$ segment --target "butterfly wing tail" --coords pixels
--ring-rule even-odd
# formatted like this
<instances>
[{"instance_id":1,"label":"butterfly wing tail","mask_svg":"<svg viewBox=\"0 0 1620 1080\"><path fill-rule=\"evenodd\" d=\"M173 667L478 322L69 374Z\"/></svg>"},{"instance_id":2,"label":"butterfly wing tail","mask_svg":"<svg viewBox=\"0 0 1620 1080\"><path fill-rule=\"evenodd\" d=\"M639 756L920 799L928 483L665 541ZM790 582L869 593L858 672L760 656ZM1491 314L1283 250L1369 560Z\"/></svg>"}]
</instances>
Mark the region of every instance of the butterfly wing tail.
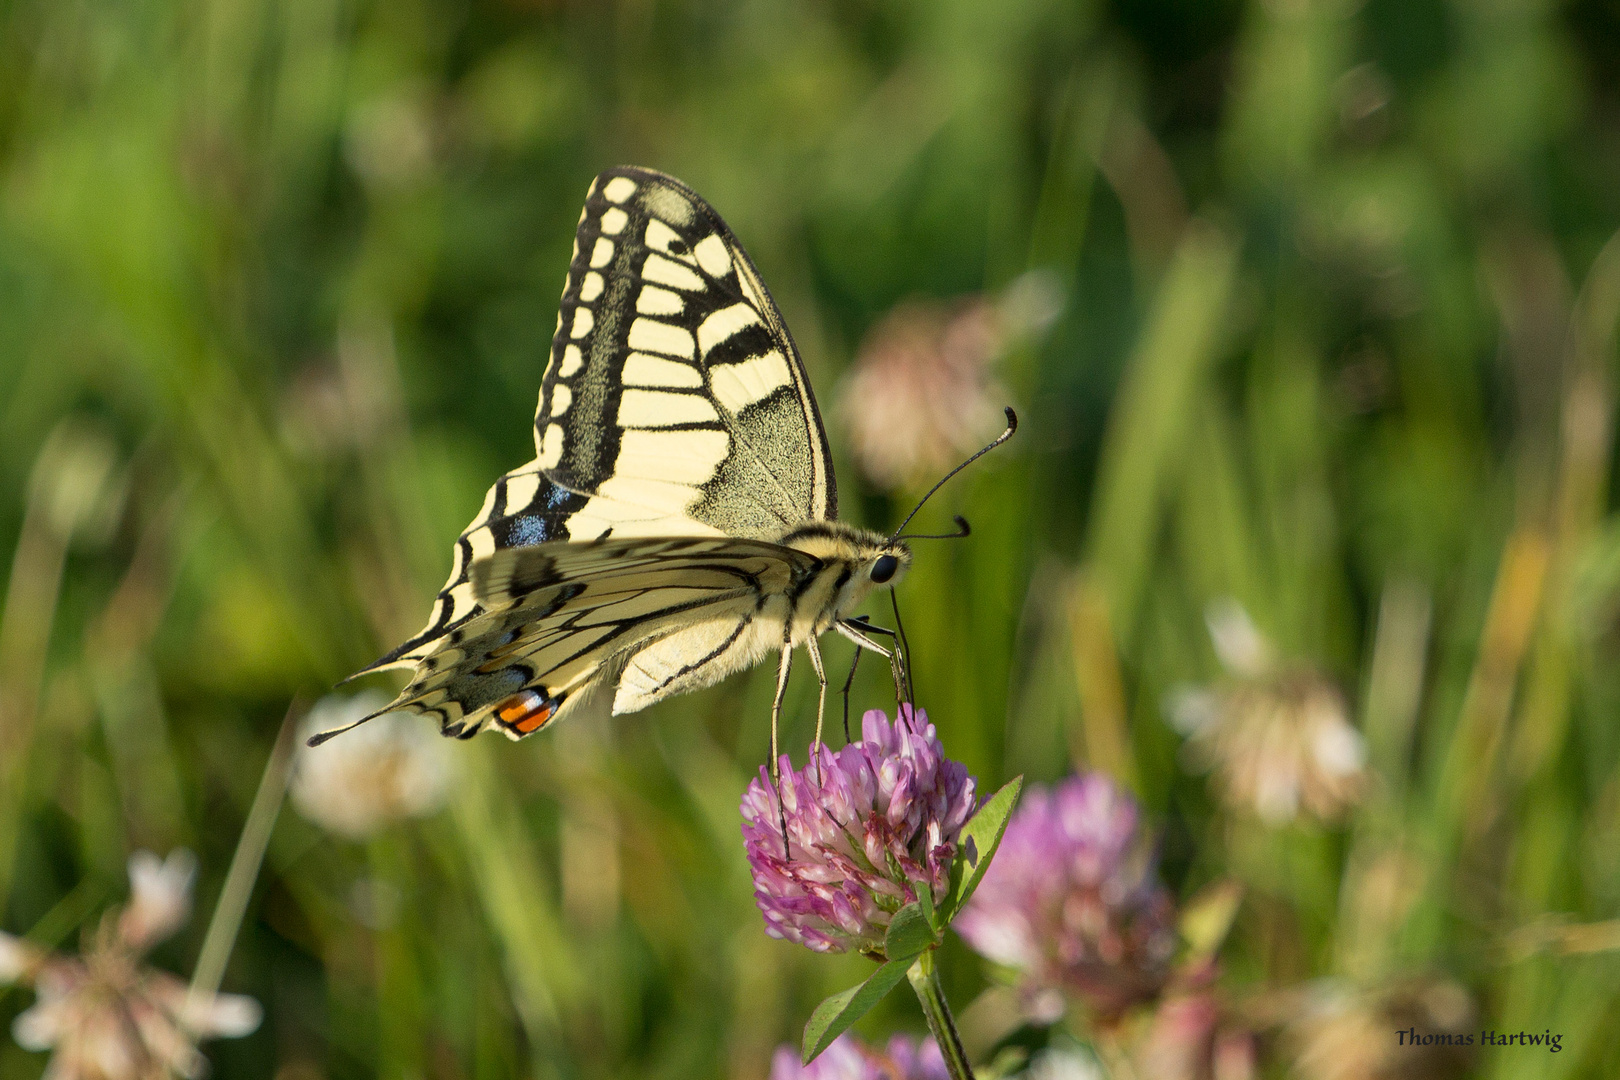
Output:
<instances>
[{"instance_id":1,"label":"butterfly wing tail","mask_svg":"<svg viewBox=\"0 0 1620 1080\"><path fill-rule=\"evenodd\" d=\"M377 717L400 708L397 697L395 702L343 725L316 733L308 738L307 746L311 748L317 747L337 736L347 732Z\"/></svg>"},{"instance_id":2,"label":"butterfly wing tail","mask_svg":"<svg viewBox=\"0 0 1620 1080\"><path fill-rule=\"evenodd\" d=\"M609 657L583 679L576 678L568 688L553 689L537 681L502 694L500 687L492 687L481 704L458 698L457 693L465 693L466 673L455 676L456 692L448 691L445 680L416 678L391 703L345 726L317 734L309 742L314 747L377 716L398 711L431 717L439 723L442 735L466 740L493 725L516 742L565 718L584 717L589 721L604 720L613 713L614 694L628 658L628 652Z\"/></svg>"}]
</instances>

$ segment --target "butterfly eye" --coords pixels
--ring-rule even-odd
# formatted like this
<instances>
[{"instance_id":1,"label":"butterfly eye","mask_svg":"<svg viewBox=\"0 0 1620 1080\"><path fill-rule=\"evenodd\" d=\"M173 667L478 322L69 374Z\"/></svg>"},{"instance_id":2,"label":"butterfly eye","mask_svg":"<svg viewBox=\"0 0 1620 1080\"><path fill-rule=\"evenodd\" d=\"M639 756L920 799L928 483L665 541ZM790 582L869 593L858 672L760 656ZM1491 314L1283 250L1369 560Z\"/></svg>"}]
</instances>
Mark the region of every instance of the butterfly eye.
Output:
<instances>
[{"instance_id":1,"label":"butterfly eye","mask_svg":"<svg viewBox=\"0 0 1620 1080\"><path fill-rule=\"evenodd\" d=\"M895 556L885 554L875 560L870 571L870 579L875 583L881 584L889 581L894 575L898 567L898 561Z\"/></svg>"}]
</instances>

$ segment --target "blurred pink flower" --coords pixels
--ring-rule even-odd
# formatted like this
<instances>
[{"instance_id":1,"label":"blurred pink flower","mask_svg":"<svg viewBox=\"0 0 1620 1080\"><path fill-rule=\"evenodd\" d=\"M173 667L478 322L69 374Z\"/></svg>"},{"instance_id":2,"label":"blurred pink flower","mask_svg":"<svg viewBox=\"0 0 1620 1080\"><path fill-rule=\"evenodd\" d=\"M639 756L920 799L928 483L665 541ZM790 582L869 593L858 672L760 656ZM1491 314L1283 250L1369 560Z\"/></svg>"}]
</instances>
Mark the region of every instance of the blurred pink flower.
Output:
<instances>
[{"instance_id":1,"label":"blurred pink flower","mask_svg":"<svg viewBox=\"0 0 1620 1080\"><path fill-rule=\"evenodd\" d=\"M880 1052L866 1046L854 1036L846 1034L837 1038L826 1050L807 1066L800 1063L800 1055L795 1048L785 1045L778 1048L774 1056L769 1080L948 1080L948 1071L942 1055L931 1036L920 1041L904 1035L893 1035L884 1051Z\"/></svg>"},{"instance_id":2,"label":"blurred pink flower","mask_svg":"<svg viewBox=\"0 0 1620 1080\"><path fill-rule=\"evenodd\" d=\"M189 853L179 849L162 862L149 852L138 852L130 859L131 900L121 911L105 916L79 958L52 953L0 932L0 982L31 982L37 996L34 1005L15 1018L12 1036L24 1050L54 1050L44 1075L47 1080L165 1080L175 1074L187 1078L204 1076L208 1065L194 1044L204 1038L244 1036L258 1027L262 1010L252 998L228 994L204 994L192 999L185 983L171 974L142 965L144 953L178 929L189 917L196 860Z\"/></svg>"},{"instance_id":3,"label":"blurred pink flower","mask_svg":"<svg viewBox=\"0 0 1620 1080\"><path fill-rule=\"evenodd\" d=\"M862 720L863 739L834 752L818 743L803 770L794 770L786 754L781 758L783 815L779 815L776 790L763 767L742 798L743 833L757 900L770 936L792 940L820 952L858 951L880 956L891 916L926 887L935 901L944 900L958 833L977 807L975 782L963 765L947 758L925 713L903 703L892 726L882 711L867 711ZM779 822L786 816L786 850Z\"/></svg>"},{"instance_id":4,"label":"blurred pink flower","mask_svg":"<svg viewBox=\"0 0 1620 1080\"><path fill-rule=\"evenodd\" d=\"M840 390L837 409L848 428L861 470L879 487L890 490L931 481L1001 430L1009 394L990 375L993 363L1013 345L1046 327L1055 317L1063 302L1058 285L1044 275L1030 274L1013 283L996 301L975 295L950 304L916 300L897 305L867 335Z\"/></svg>"},{"instance_id":5,"label":"blurred pink flower","mask_svg":"<svg viewBox=\"0 0 1620 1080\"><path fill-rule=\"evenodd\" d=\"M1166 982L1177 941L1172 896L1157 880L1154 854L1140 830L1136 802L1102 773L1072 776L1051 790L1031 786L1009 823L1000 848L977 892L954 924L959 934L986 959L1015 971L1026 1012L1038 1022L1053 1022L1065 1012L1065 997L1076 997L1103 1018L1114 1018L1133 1005L1152 998Z\"/></svg>"}]
</instances>

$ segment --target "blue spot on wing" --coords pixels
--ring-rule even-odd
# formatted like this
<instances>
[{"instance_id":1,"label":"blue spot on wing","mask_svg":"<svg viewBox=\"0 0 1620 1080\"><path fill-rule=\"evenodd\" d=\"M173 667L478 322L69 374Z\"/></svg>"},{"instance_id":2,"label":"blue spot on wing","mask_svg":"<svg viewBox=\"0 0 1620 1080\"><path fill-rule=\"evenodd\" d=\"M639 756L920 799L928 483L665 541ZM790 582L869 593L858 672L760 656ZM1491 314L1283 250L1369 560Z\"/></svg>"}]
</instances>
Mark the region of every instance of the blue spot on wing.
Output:
<instances>
[{"instance_id":1,"label":"blue spot on wing","mask_svg":"<svg viewBox=\"0 0 1620 1080\"><path fill-rule=\"evenodd\" d=\"M552 483L542 477L539 489L525 507L508 507L508 512L489 522L497 550L572 539L567 528L568 518L586 505L587 498Z\"/></svg>"},{"instance_id":2,"label":"blue spot on wing","mask_svg":"<svg viewBox=\"0 0 1620 1080\"><path fill-rule=\"evenodd\" d=\"M504 536L497 534L497 543L499 547L535 545L556 538L558 523L556 519L540 515L521 515L504 521Z\"/></svg>"},{"instance_id":3,"label":"blue spot on wing","mask_svg":"<svg viewBox=\"0 0 1620 1080\"><path fill-rule=\"evenodd\" d=\"M507 506L504 501L512 473L497 481L495 489L495 513L486 521L474 521L458 541L464 558L471 559L467 536L473 530L488 526L497 550L572 539L567 528L569 518L586 505L588 498L559 486L542 475L536 492L525 506ZM363 674L391 663L448 635L456 642L459 628L483 612L481 605L457 611L452 595L458 585L468 580L469 567L463 562L461 571L440 592L434 608L435 618L422 632L403 643L357 674Z\"/></svg>"}]
</instances>

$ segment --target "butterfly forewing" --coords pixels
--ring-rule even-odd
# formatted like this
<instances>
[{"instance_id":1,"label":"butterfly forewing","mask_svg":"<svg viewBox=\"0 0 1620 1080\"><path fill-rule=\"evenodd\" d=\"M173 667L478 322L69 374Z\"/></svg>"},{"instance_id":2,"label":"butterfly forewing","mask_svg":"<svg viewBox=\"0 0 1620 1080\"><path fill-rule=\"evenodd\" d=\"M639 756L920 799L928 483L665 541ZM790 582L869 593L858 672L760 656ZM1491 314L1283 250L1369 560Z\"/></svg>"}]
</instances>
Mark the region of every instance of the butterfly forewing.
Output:
<instances>
[{"instance_id":1,"label":"butterfly forewing","mask_svg":"<svg viewBox=\"0 0 1620 1080\"><path fill-rule=\"evenodd\" d=\"M604 172L592 186L581 219L536 419L538 465L558 484L592 497L575 515L573 539L587 539L611 527L616 535L677 535L695 532L748 537L776 536L792 524L835 517L836 499L824 433L796 348L748 257L712 207L676 180L647 170L627 168Z\"/></svg>"},{"instance_id":2,"label":"butterfly forewing","mask_svg":"<svg viewBox=\"0 0 1620 1080\"><path fill-rule=\"evenodd\" d=\"M836 489L822 425L797 349L751 262L720 217L704 200L675 179L638 167L605 171L592 184L582 213L535 420L536 459L498 479L455 547L451 572L425 628L365 671L418 664L452 632L483 612L469 574L476 561L508 548L603 538L695 536L765 537L797 524L836 517Z\"/></svg>"}]
</instances>

